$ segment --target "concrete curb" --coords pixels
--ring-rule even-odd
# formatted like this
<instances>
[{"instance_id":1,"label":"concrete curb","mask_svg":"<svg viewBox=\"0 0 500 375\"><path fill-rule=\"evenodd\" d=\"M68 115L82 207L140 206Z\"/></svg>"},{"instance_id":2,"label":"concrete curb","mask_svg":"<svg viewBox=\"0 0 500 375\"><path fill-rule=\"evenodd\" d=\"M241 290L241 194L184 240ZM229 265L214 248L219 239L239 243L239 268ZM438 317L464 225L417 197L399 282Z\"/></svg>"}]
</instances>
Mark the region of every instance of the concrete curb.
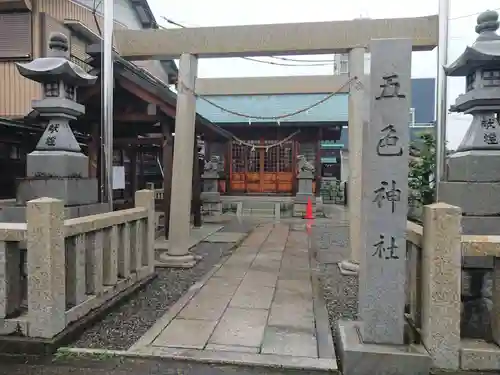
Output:
<instances>
[{"instance_id":1,"label":"concrete curb","mask_svg":"<svg viewBox=\"0 0 500 375\"><path fill-rule=\"evenodd\" d=\"M218 364L248 366L316 372L322 372L330 374L338 373L336 360L330 359L316 359L304 357L296 357L275 355L209 351L205 350L153 348L143 349L135 352L100 349L62 348L57 352L62 353L72 353L79 356L104 356L115 356L132 358L173 360L211 364Z\"/></svg>"}]
</instances>

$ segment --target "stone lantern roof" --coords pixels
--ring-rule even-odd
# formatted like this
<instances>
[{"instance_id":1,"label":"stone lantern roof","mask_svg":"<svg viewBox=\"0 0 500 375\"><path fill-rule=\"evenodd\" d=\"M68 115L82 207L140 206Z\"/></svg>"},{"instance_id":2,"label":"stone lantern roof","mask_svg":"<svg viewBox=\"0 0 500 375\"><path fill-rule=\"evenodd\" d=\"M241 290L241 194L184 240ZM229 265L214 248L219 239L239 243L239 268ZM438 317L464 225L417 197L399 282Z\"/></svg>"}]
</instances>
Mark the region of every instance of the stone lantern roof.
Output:
<instances>
[{"instance_id":1,"label":"stone lantern roof","mask_svg":"<svg viewBox=\"0 0 500 375\"><path fill-rule=\"evenodd\" d=\"M77 86L86 86L94 84L97 80L97 76L90 75L79 66L69 60L69 45L68 38L63 33L52 33L49 40L49 57L38 58L28 63L17 63L17 68L21 75L31 80L42 83L50 83L56 81L62 81L70 85Z\"/></svg>"},{"instance_id":2,"label":"stone lantern roof","mask_svg":"<svg viewBox=\"0 0 500 375\"><path fill-rule=\"evenodd\" d=\"M479 68L499 68L500 60L500 37L496 32L500 25L498 21L499 16L496 11L488 10L479 15L477 19L477 24L475 31L479 34L472 46L468 46L462 54L457 60L444 69L448 76L466 76L470 73L475 71Z\"/></svg>"}]
</instances>

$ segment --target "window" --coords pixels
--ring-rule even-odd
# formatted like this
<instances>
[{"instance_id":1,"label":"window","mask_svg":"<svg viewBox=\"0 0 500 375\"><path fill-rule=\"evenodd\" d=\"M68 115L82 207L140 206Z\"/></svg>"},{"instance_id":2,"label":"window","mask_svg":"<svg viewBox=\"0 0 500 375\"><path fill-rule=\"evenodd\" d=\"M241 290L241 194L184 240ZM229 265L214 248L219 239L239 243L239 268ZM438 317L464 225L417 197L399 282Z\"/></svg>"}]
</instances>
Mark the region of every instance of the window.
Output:
<instances>
[{"instance_id":1,"label":"window","mask_svg":"<svg viewBox=\"0 0 500 375\"><path fill-rule=\"evenodd\" d=\"M348 60L346 59L341 59L340 64L340 74L347 74L348 72Z\"/></svg>"},{"instance_id":2,"label":"window","mask_svg":"<svg viewBox=\"0 0 500 375\"><path fill-rule=\"evenodd\" d=\"M492 70L492 69L485 70L487 69L485 69L482 74L483 84L484 87L495 87L500 86L500 71L496 69Z\"/></svg>"},{"instance_id":3,"label":"window","mask_svg":"<svg viewBox=\"0 0 500 375\"><path fill-rule=\"evenodd\" d=\"M84 40L74 35L72 35L70 39L70 60L79 66L87 72L88 72L93 68L86 62L90 57L86 52L87 44Z\"/></svg>"},{"instance_id":4,"label":"window","mask_svg":"<svg viewBox=\"0 0 500 375\"><path fill-rule=\"evenodd\" d=\"M336 54L334 57L334 74L348 74L349 68L349 56L346 54Z\"/></svg>"},{"instance_id":5,"label":"window","mask_svg":"<svg viewBox=\"0 0 500 375\"><path fill-rule=\"evenodd\" d=\"M410 108L410 116L409 125L411 126L415 126L415 108Z\"/></svg>"},{"instance_id":6,"label":"window","mask_svg":"<svg viewBox=\"0 0 500 375\"><path fill-rule=\"evenodd\" d=\"M68 99L72 100L76 100L75 89L75 87L74 86L70 86L66 84L65 85L65 98Z\"/></svg>"},{"instance_id":7,"label":"window","mask_svg":"<svg viewBox=\"0 0 500 375\"><path fill-rule=\"evenodd\" d=\"M18 12L14 13L0 13L0 60L17 60L32 59L32 19L31 12Z\"/></svg>"},{"instance_id":8,"label":"window","mask_svg":"<svg viewBox=\"0 0 500 375\"><path fill-rule=\"evenodd\" d=\"M21 157L21 152L19 146L15 145L11 145L10 152L10 159L12 159L19 160Z\"/></svg>"},{"instance_id":9,"label":"window","mask_svg":"<svg viewBox=\"0 0 500 375\"><path fill-rule=\"evenodd\" d=\"M475 77L475 73L470 73L472 74L467 75L466 80L466 90L467 92L473 89L474 87Z\"/></svg>"},{"instance_id":10,"label":"window","mask_svg":"<svg viewBox=\"0 0 500 375\"><path fill-rule=\"evenodd\" d=\"M45 97L59 97L59 84L57 83L46 83L44 87L44 91Z\"/></svg>"}]
</instances>

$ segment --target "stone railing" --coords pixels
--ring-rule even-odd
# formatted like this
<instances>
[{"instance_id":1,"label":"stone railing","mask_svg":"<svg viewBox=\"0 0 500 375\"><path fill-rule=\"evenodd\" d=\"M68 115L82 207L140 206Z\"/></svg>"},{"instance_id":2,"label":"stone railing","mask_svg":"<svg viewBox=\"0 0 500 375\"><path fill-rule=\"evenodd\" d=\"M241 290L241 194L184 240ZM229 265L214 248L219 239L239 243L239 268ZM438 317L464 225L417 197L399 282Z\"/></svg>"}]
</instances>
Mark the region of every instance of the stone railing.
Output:
<instances>
[{"instance_id":1,"label":"stone railing","mask_svg":"<svg viewBox=\"0 0 500 375\"><path fill-rule=\"evenodd\" d=\"M407 235L407 318L411 331L410 340L419 341L432 356L434 367L444 369L457 370L500 371L500 236L483 236L461 235L461 212L460 208L441 203L424 206L423 227L408 221ZM462 300L462 256L486 256L495 258L492 294L492 308L490 314L493 342L461 338Z\"/></svg>"},{"instance_id":2,"label":"stone railing","mask_svg":"<svg viewBox=\"0 0 500 375\"><path fill-rule=\"evenodd\" d=\"M155 200L163 200L163 196L164 190L162 187L158 188L156 188L155 184L151 182L147 182L149 183L146 183L146 188L150 190L154 191L154 196Z\"/></svg>"},{"instance_id":3,"label":"stone railing","mask_svg":"<svg viewBox=\"0 0 500 375\"><path fill-rule=\"evenodd\" d=\"M412 331L418 333L420 342L430 354L435 367L446 369L457 369L459 365L461 303L460 299L461 269L461 228L460 224L461 212L460 208L441 203L424 206L423 227L408 221L407 236L407 304L408 308L407 319Z\"/></svg>"},{"instance_id":4,"label":"stone railing","mask_svg":"<svg viewBox=\"0 0 500 375\"><path fill-rule=\"evenodd\" d=\"M164 196L164 190L162 189L155 189L154 192L154 199L157 200L163 200Z\"/></svg>"},{"instance_id":5,"label":"stone railing","mask_svg":"<svg viewBox=\"0 0 500 375\"><path fill-rule=\"evenodd\" d=\"M16 198L10 198L8 199L0 199L0 207L3 206L11 206L16 204Z\"/></svg>"},{"instance_id":6,"label":"stone railing","mask_svg":"<svg viewBox=\"0 0 500 375\"><path fill-rule=\"evenodd\" d=\"M500 236L472 235L462 235L461 252L463 256L490 257L494 257L494 266L492 272L491 311L489 309L489 319L491 330L491 341L487 342L484 340L462 338L460 357L462 369L467 370L487 371L492 370L498 373L500 370Z\"/></svg>"},{"instance_id":7,"label":"stone railing","mask_svg":"<svg viewBox=\"0 0 500 375\"><path fill-rule=\"evenodd\" d=\"M65 220L63 201L50 198L40 198L27 203L27 223L12 224L0 223L0 323L0 335L14 334L42 338L52 338L64 331L67 326L113 299L117 299L154 275L154 235L155 228L154 199L152 191L143 190L135 193L136 208ZM25 240L27 249L24 261L20 245Z\"/></svg>"}]
</instances>

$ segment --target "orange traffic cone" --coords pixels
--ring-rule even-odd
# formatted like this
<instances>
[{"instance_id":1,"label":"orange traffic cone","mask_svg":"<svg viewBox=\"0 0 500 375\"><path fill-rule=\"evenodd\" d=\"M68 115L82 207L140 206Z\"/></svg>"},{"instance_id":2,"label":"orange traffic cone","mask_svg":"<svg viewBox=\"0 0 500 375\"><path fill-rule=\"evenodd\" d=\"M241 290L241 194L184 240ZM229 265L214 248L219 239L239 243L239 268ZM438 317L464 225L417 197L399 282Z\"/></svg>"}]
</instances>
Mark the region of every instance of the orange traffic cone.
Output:
<instances>
[{"instance_id":1,"label":"orange traffic cone","mask_svg":"<svg viewBox=\"0 0 500 375\"><path fill-rule=\"evenodd\" d=\"M304 217L304 219L308 219L309 220L314 219L313 212L312 202L310 197L309 196L307 203L306 209L306 213Z\"/></svg>"}]
</instances>

